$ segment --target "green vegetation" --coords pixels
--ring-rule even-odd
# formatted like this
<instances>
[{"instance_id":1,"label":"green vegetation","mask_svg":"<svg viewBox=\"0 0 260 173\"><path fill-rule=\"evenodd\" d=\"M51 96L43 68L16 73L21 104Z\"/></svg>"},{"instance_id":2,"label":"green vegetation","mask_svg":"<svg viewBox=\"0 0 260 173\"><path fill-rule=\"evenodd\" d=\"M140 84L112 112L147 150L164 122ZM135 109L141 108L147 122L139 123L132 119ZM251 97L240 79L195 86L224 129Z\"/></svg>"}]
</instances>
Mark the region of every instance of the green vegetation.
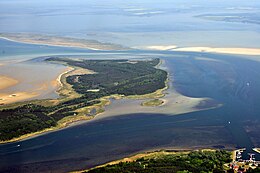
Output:
<instances>
[{"instance_id":1,"label":"green vegetation","mask_svg":"<svg viewBox=\"0 0 260 173\"><path fill-rule=\"evenodd\" d=\"M142 104L140 105L145 106L159 106L163 104L165 102L163 100L159 99L152 99L154 100L150 100L142 102Z\"/></svg>"},{"instance_id":2,"label":"green vegetation","mask_svg":"<svg viewBox=\"0 0 260 173\"><path fill-rule=\"evenodd\" d=\"M159 59L155 59L144 61L136 61L135 63L131 63L126 60L83 60L81 61L68 59L54 58L47 59L47 61L53 61L67 64L76 68L87 69L94 71L94 74L78 74L69 75L64 79L63 77L61 81L65 84L67 96L64 98L58 101L53 100L53 105L49 99L44 102L39 102L35 101L30 103L22 104L17 107L13 107L0 110L0 141L7 141L27 134L45 130L47 128L66 126L68 121L69 123L74 116L76 122L83 119L89 119L99 112L103 111L102 107L109 102L103 99L113 95L122 95L124 96L149 94L165 87L165 82L167 78L167 72L154 67L161 61ZM78 96L70 96L73 94Z\"/></svg>"},{"instance_id":3,"label":"green vegetation","mask_svg":"<svg viewBox=\"0 0 260 173\"><path fill-rule=\"evenodd\" d=\"M120 163L97 168L87 171L89 173L130 173L134 172L143 173L153 173L157 172L164 173L191 173L189 172L196 173L225 173L224 164L232 161L231 157L231 153L223 150L218 150L216 151L194 151L187 153L179 153L156 155L152 157L142 157L138 159L131 162L120 162Z\"/></svg>"},{"instance_id":4,"label":"green vegetation","mask_svg":"<svg viewBox=\"0 0 260 173\"><path fill-rule=\"evenodd\" d=\"M91 70L97 73L90 75L89 74L83 75L75 75L67 77L67 82L72 85L74 90L80 94L84 94L86 98L101 97L116 94L128 96L129 95L142 95L154 92L157 90L165 87L165 83L164 83L167 78L167 72L159 69L153 68L161 61L158 59L147 61L138 61L135 63L129 63L128 60L90 60L76 61L68 59L51 58L49 61L57 61L66 62L70 66L75 66ZM95 90L99 88L99 92L85 92L88 90Z\"/></svg>"}]
</instances>

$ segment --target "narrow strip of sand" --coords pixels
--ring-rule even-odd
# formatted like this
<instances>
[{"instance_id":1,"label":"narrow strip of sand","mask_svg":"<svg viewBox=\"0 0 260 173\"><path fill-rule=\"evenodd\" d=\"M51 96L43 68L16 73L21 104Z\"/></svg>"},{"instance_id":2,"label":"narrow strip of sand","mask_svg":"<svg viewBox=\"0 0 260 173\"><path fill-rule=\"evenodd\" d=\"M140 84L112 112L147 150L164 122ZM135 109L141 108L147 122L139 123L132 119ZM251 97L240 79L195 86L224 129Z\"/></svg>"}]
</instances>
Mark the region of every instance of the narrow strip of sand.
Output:
<instances>
[{"instance_id":1,"label":"narrow strip of sand","mask_svg":"<svg viewBox=\"0 0 260 173\"><path fill-rule=\"evenodd\" d=\"M101 50L103 49L99 49L94 47L89 46L79 43L73 43L67 42L69 43L63 42L57 42L59 41L53 42L55 41L51 42L48 42L37 40L23 39L19 40L18 38L14 38L0 37L0 39L2 39L13 42L20 43L29 44L38 45L49 46L64 47L79 48L83 48L93 50Z\"/></svg>"},{"instance_id":2,"label":"narrow strip of sand","mask_svg":"<svg viewBox=\"0 0 260 173\"><path fill-rule=\"evenodd\" d=\"M193 52L201 52L218 53L230 54L245 55L260 55L260 48L245 48L231 47L227 48L217 47L196 47L179 47L175 45L168 45L166 46L157 45L153 46L149 46L139 47L142 48L150 50L159 50L166 51L166 50L170 51L174 51Z\"/></svg>"},{"instance_id":3,"label":"narrow strip of sand","mask_svg":"<svg viewBox=\"0 0 260 173\"><path fill-rule=\"evenodd\" d=\"M260 48L222 48L204 47L187 47L183 48L176 48L171 50L174 51L183 51L198 52L202 52L219 53L230 54L247 55L260 55Z\"/></svg>"},{"instance_id":4,"label":"narrow strip of sand","mask_svg":"<svg viewBox=\"0 0 260 173\"><path fill-rule=\"evenodd\" d=\"M170 45L168 46L149 46L145 47L146 49L157 50L169 50L177 48L177 46L175 45Z\"/></svg>"},{"instance_id":5,"label":"narrow strip of sand","mask_svg":"<svg viewBox=\"0 0 260 173\"><path fill-rule=\"evenodd\" d=\"M94 40L79 39L75 38L65 37L52 36L36 34L1 34L0 32L0 39L3 39L14 42L30 44L41 45L52 46L65 47L80 48L94 50L126 50L126 48L125 48L120 45L119 45L108 43L99 42Z\"/></svg>"}]
</instances>

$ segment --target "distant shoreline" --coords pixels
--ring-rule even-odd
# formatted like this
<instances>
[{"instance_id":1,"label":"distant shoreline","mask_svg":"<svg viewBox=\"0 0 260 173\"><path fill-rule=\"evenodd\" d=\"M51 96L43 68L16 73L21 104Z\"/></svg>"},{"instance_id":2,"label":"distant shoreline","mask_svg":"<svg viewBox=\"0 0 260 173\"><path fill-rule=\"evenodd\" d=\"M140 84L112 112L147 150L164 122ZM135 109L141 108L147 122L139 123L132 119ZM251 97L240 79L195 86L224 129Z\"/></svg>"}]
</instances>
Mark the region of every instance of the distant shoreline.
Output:
<instances>
[{"instance_id":1,"label":"distant shoreline","mask_svg":"<svg viewBox=\"0 0 260 173\"><path fill-rule=\"evenodd\" d=\"M21 41L13 39L11 39L7 37L0 36L0 40L1 39L17 43L30 44L34 45L47 46L61 47L68 48L81 48L76 46L72 46L66 45L68 46L63 45L59 45L48 43L40 43L32 42L28 40L29 41ZM99 49L89 48L85 48L85 49L94 50L101 50Z\"/></svg>"},{"instance_id":2,"label":"distant shoreline","mask_svg":"<svg viewBox=\"0 0 260 173\"><path fill-rule=\"evenodd\" d=\"M227 48L219 47L206 47L208 46L200 47L179 47L175 45L171 45L173 46L147 46L143 48L145 49L152 50L156 50L178 52L197 52L216 53L230 54L241 55L250 55L255 56L260 55L260 48L245 48L231 47Z\"/></svg>"},{"instance_id":3,"label":"distant shoreline","mask_svg":"<svg viewBox=\"0 0 260 173\"><path fill-rule=\"evenodd\" d=\"M93 40L80 39L67 37L62 37L45 35L37 34L18 34L20 33L14 34L6 34L0 33L0 39L2 39L14 42L21 43L38 45L53 46L61 47L76 48L86 49L93 50L100 50L98 51L107 50L127 50L130 48L123 47L123 46L110 43L103 43Z\"/></svg>"}]
</instances>

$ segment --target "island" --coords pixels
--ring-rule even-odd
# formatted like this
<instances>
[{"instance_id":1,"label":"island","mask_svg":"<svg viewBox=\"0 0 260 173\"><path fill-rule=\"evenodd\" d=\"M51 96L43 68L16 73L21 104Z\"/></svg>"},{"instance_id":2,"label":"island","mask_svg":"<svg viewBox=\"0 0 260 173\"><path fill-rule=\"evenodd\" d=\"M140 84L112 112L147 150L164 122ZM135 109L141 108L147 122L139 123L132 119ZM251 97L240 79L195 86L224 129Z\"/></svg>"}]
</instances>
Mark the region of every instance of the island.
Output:
<instances>
[{"instance_id":1,"label":"island","mask_svg":"<svg viewBox=\"0 0 260 173\"><path fill-rule=\"evenodd\" d=\"M64 73L60 76L60 81L63 85L58 91L61 97L53 100L40 100L30 101L3 106L0 110L0 140L2 143L15 141L19 140L48 131L63 128L74 122L85 120L89 120L99 113L104 111L104 106L110 104L110 98L121 98L125 97L138 98L148 98L153 99L163 96L163 92L167 87L168 72L158 68L161 59L127 60L129 59L99 60L90 60L54 57L49 57L44 60L51 63L58 63L63 64L69 67L68 71Z\"/></svg>"},{"instance_id":2,"label":"island","mask_svg":"<svg viewBox=\"0 0 260 173\"><path fill-rule=\"evenodd\" d=\"M154 99L142 102L141 105L144 106L152 106L152 107L156 106L160 106L164 104L164 101L160 99L156 98L157 99Z\"/></svg>"}]
</instances>

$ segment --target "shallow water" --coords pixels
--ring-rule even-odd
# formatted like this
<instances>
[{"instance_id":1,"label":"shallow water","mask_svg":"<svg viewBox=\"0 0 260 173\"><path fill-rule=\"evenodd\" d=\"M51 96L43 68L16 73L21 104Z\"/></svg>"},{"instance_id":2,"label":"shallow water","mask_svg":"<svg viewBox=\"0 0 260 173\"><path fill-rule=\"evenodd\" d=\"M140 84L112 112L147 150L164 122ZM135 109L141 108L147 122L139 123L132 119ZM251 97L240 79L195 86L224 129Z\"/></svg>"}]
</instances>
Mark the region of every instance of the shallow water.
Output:
<instances>
[{"instance_id":1,"label":"shallow water","mask_svg":"<svg viewBox=\"0 0 260 173\"><path fill-rule=\"evenodd\" d=\"M8 76L15 79L19 81L17 85L4 89L0 90L1 93L6 93L10 94L20 92L35 92L40 94L32 99L57 98L58 94L54 91L56 91L58 86L56 80L60 74L66 70L66 67L62 65L46 63L39 59L32 61L28 61L31 59L36 58L40 56L44 56L62 54L78 54L92 52L92 51L85 50L73 48L59 47L28 44L21 43L0 39L0 64L4 64L0 68L0 75Z\"/></svg>"}]
</instances>

